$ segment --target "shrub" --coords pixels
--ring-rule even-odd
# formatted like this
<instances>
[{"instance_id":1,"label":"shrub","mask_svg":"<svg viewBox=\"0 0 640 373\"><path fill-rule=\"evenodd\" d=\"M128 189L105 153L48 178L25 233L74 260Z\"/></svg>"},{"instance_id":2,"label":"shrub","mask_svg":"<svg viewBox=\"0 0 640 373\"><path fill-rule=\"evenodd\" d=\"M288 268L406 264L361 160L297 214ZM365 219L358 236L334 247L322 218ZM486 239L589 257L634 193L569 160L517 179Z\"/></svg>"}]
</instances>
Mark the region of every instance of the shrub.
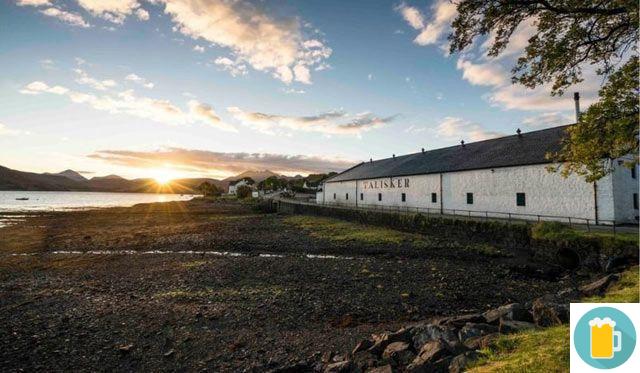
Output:
<instances>
[{"instance_id":1,"label":"shrub","mask_svg":"<svg viewBox=\"0 0 640 373\"><path fill-rule=\"evenodd\" d=\"M250 197L252 193L252 189L248 186L244 185L240 185L236 190L236 194L237 198L242 199L244 199Z\"/></svg>"}]
</instances>

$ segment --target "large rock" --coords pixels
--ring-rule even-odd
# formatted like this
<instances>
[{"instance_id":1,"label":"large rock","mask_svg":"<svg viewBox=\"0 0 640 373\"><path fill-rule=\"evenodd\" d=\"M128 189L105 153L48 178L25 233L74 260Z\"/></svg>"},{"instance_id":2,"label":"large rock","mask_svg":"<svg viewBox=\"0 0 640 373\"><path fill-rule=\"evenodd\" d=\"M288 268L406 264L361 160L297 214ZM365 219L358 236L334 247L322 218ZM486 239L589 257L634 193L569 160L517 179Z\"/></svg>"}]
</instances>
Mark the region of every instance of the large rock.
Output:
<instances>
[{"instance_id":1,"label":"large rock","mask_svg":"<svg viewBox=\"0 0 640 373\"><path fill-rule=\"evenodd\" d=\"M476 323L483 323L487 322L483 314L475 313L476 314L471 314L456 316L448 317L438 320L437 325L444 326L451 326L456 328L460 328L464 326L467 322Z\"/></svg>"},{"instance_id":2,"label":"large rock","mask_svg":"<svg viewBox=\"0 0 640 373\"><path fill-rule=\"evenodd\" d=\"M382 355L383 359L391 360L398 365L402 366L407 365L415 358L415 354L412 350L411 344L404 342L395 342L388 345L384 351Z\"/></svg>"},{"instance_id":3,"label":"large rock","mask_svg":"<svg viewBox=\"0 0 640 373\"><path fill-rule=\"evenodd\" d=\"M387 365L376 367L366 370L367 373L393 373L393 370L391 366L392 365Z\"/></svg>"},{"instance_id":4,"label":"large rock","mask_svg":"<svg viewBox=\"0 0 640 373\"><path fill-rule=\"evenodd\" d=\"M352 354L355 354L361 351L364 351L372 347L374 343L373 341L366 339L364 339L358 343L352 352Z\"/></svg>"},{"instance_id":5,"label":"large rock","mask_svg":"<svg viewBox=\"0 0 640 373\"><path fill-rule=\"evenodd\" d=\"M532 316L528 310L522 305L518 303L511 303L488 311L483 314L483 316L486 320L486 323L494 324L498 323L500 319L512 320L521 321L533 321Z\"/></svg>"},{"instance_id":6,"label":"large rock","mask_svg":"<svg viewBox=\"0 0 640 373\"><path fill-rule=\"evenodd\" d=\"M451 350L447 342L439 338L438 340L430 341L424 344L418 355L405 369L406 372L417 373L421 373L441 371L446 371L445 367L445 359L450 359ZM446 366L449 366L447 361Z\"/></svg>"},{"instance_id":7,"label":"large rock","mask_svg":"<svg viewBox=\"0 0 640 373\"><path fill-rule=\"evenodd\" d=\"M352 359L353 365L361 371L365 371L367 368L374 367L378 365L378 357L371 353L367 351L360 351L352 355Z\"/></svg>"},{"instance_id":8,"label":"large rock","mask_svg":"<svg viewBox=\"0 0 640 373\"><path fill-rule=\"evenodd\" d=\"M468 323L458 331L458 336L460 341L463 342L472 337L482 336L493 333L498 332L498 327L494 325L479 323Z\"/></svg>"},{"instance_id":9,"label":"large rock","mask_svg":"<svg viewBox=\"0 0 640 373\"><path fill-rule=\"evenodd\" d=\"M374 335L374 344L366 350L376 355L382 354L388 345L395 342L405 342L409 343L412 342L412 335L410 329L404 328L392 333L385 333L381 335Z\"/></svg>"},{"instance_id":10,"label":"large rock","mask_svg":"<svg viewBox=\"0 0 640 373\"><path fill-rule=\"evenodd\" d=\"M499 333L494 333L481 336L472 337L464 341L464 346L472 350L480 350L488 347L500 336Z\"/></svg>"},{"instance_id":11,"label":"large rock","mask_svg":"<svg viewBox=\"0 0 640 373\"><path fill-rule=\"evenodd\" d=\"M464 372L467 364L471 361L477 359L477 353L474 351L469 351L458 355L453 358L450 363L448 369L449 373L457 373Z\"/></svg>"},{"instance_id":12,"label":"large rock","mask_svg":"<svg viewBox=\"0 0 640 373\"><path fill-rule=\"evenodd\" d=\"M561 303L551 294L535 299L532 305L532 311L534 322L537 326L544 327L560 325L569 321L569 308L568 304Z\"/></svg>"},{"instance_id":13,"label":"large rock","mask_svg":"<svg viewBox=\"0 0 640 373\"><path fill-rule=\"evenodd\" d=\"M532 323L524 321L507 320L501 319L499 327L499 333L505 334L514 333L523 330L531 329L536 328L536 325Z\"/></svg>"},{"instance_id":14,"label":"large rock","mask_svg":"<svg viewBox=\"0 0 640 373\"><path fill-rule=\"evenodd\" d=\"M585 296L591 296L600 295L604 294L611 284L619 280L620 276L619 274L610 274L595 281L589 284L583 286L579 288L580 292Z\"/></svg>"},{"instance_id":15,"label":"large rock","mask_svg":"<svg viewBox=\"0 0 640 373\"><path fill-rule=\"evenodd\" d=\"M416 351L420 351L424 345L428 342L436 340L444 340L451 346L460 343L455 329L453 327L430 324L421 324L423 325L418 325L411 328L411 340Z\"/></svg>"}]
</instances>

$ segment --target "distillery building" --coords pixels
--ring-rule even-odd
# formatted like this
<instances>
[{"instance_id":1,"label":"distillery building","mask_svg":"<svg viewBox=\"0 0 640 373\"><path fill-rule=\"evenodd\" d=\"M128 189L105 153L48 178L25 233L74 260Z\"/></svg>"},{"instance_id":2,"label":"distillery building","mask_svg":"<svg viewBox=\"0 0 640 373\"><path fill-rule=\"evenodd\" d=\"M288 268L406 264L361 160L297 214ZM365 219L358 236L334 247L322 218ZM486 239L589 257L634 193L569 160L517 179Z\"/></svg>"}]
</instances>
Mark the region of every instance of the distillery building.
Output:
<instances>
[{"instance_id":1,"label":"distillery building","mask_svg":"<svg viewBox=\"0 0 640 373\"><path fill-rule=\"evenodd\" d=\"M638 221L638 187L637 168L630 169L622 165L622 161L613 163L614 172L596 182L587 183L583 177L573 174L565 178L559 173L546 170L551 164L546 155L560 150L562 141L567 125L542 130L516 134L504 137L447 147L361 163L325 181L315 198L318 204L373 208L380 207L402 208L444 213L467 213L472 215L547 220L566 220L571 217L575 223L583 223L589 220L590 224L634 223Z\"/></svg>"}]
</instances>

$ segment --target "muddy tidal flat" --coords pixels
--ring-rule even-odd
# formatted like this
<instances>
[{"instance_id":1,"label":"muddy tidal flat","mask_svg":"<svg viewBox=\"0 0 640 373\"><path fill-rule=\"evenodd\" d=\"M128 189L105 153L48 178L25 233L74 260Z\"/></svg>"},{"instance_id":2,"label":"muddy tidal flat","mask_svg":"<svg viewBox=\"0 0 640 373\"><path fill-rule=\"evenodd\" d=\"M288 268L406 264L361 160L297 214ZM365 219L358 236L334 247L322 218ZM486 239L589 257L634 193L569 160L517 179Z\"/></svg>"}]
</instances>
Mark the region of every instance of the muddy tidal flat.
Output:
<instances>
[{"instance_id":1,"label":"muddy tidal flat","mask_svg":"<svg viewBox=\"0 0 640 373\"><path fill-rule=\"evenodd\" d=\"M340 222L341 237L330 234L338 229L320 229L331 222L324 218L317 221L273 214L260 214L241 203L193 201L147 204L126 208L32 214L15 224L0 229L0 371L175 371L266 371L319 361L325 352L347 353L360 339L416 321L444 315L481 311L510 302L523 302L566 287L576 280L570 273L549 273L528 264L526 253L501 251L505 256L468 243L395 232L392 239L378 239L379 231L366 236L369 227Z\"/></svg>"}]
</instances>

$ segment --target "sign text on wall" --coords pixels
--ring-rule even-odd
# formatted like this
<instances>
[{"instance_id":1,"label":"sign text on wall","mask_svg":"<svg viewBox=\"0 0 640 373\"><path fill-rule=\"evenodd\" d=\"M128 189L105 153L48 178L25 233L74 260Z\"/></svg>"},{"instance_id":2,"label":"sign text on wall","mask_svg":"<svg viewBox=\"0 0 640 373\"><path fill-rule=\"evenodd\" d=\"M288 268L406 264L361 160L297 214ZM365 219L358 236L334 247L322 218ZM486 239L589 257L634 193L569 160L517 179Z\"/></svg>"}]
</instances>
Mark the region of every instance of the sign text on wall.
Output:
<instances>
[{"instance_id":1,"label":"sign text on wall","mask_svg":"<svg viewBox=\"0 0 640 373\"><path fill-rule=\"evenodd\" d=\"M364 189L375 189L398 188L409 188L409 178L391 178L389 179L378 180L370 181L364 181L363 183Z\"/></svg>"}]
</instances>

